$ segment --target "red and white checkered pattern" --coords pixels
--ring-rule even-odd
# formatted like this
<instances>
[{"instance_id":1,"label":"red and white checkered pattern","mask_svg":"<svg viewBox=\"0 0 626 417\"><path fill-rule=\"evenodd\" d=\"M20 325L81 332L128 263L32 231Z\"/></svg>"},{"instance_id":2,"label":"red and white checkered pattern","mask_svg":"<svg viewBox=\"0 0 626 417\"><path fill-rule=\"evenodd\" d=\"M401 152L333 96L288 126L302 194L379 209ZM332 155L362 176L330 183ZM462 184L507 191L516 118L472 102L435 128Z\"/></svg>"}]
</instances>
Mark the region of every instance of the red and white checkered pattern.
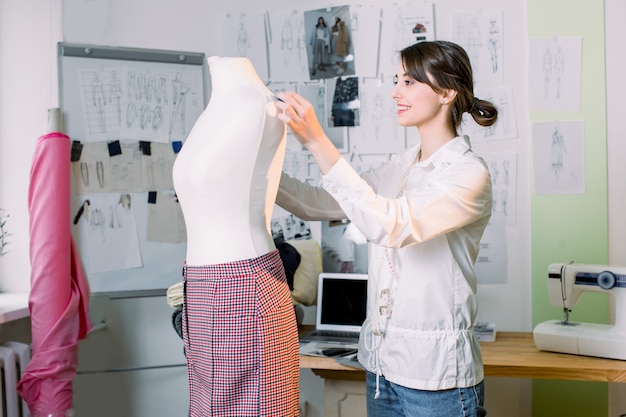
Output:
<instances>
[{"instance_id":1,"label":"red and white checkered pattern","mask_svg":"<svg viewBox=\"0 0 626 417\"><path fill-rule=\"evenodd\" d=\"M184 290L183 338L187 357L190 392L190 417L224 416L241 417L286 417L299 415L299 352L297 326L283 267L277 250L257 258L216 265L200 266L185 265L183 269Z\"/></svg>"}]
</instances>

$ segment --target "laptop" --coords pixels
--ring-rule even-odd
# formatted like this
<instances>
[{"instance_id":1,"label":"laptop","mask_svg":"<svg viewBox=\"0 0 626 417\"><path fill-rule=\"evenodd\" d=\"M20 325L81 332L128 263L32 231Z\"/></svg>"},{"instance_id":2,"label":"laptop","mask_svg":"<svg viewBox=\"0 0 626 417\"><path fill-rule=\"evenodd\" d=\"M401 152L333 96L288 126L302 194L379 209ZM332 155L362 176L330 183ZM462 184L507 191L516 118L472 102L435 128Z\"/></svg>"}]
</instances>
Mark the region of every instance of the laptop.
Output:
<instances>
[{"instance_id":1,"label":"laptop","mask_svg":"<svg viewBox=\"0 0 626 417\"><path fill-rule=\"evenodd\" d=\"M322 272L318 278L318 287L316 320L315 329L299 337L301 342L322 342L348 344L358 344L359 334L366 315L367 297L367 274L345 273L332 273Z\"/></svg>"}]
</instances>

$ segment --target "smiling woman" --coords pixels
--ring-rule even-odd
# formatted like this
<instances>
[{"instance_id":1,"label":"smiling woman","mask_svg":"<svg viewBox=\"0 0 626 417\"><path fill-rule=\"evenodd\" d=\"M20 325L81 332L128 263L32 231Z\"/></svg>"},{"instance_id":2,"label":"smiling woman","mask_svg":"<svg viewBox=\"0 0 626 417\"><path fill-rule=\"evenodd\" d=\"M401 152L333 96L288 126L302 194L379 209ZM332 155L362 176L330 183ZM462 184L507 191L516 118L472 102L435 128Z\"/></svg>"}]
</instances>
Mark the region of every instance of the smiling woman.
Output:
<instances>
[{"instance_id":1,"label":"smiling woman","mask_svg":"<svg viewBox=\"0 0 626 417\"><path fill-rule=\"evenodd\" d=\"M479 125L488 126L496 123L497 111L493 104L474 97L472 72L468 56L460 46L446 41L424 41L408 46L400 52L401 62L397 70L397 82L390 94L397 107L397 124L418 129L421 142L373 170L360 175L331 143L321 127L311 103L296 92L278 93L283 101L274 103L282 112L277 116L288 125L295 137L316 158L323 176L318 187L282 175L277 201L279 206L306 220L332 220L347 218L368 241L368 310L359 341L358 360L366 369L367 417L400 416L460 416L459 409L477 416L484 415L484 374L479 342L473 329L477 311L477 279L474 267L483 233L492 213L492 195L490 175L486 163L472 151L469 138L458 134L462 114L468 112Z\"/></svg>"}]
</instances>

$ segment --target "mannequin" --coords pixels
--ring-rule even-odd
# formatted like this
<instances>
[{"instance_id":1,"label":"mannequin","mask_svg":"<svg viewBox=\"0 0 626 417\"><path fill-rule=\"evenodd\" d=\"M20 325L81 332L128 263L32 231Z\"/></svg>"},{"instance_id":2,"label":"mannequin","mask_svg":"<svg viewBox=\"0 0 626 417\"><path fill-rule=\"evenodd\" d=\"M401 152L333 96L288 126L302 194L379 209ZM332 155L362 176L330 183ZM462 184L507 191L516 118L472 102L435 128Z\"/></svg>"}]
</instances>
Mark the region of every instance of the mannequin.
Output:
<instances>
[{"instance_id":1,"label":"mannequin","mask_svg":"<svg viewBox=\"0 0 626 417\"><path fill-rule=\"evenodd\" d=\"M280 178L285 148L285 125L275 117L277 111L273 103L274 96L260 79L248 59L209 57L209 63L212 81L211 99L206 109L196 122L174 164L173 173L174 184L187 224L194 227L188 227L186 263L190 265L204 265L248 259L265 254L275 249L269 225Z\"/></svg>"},{"instance_id":2,"label":"mannequin","mask_svg":"<svg viewBox=\"0 0 626 417\"><path fill-rule=\"evenodd\" d=\"M183 337L188 365L191 417L218 416L297 416L299 412L299 355L297 327L283 266L271 235L270 222L282 170L286 133L285 126L276 116L275 97L262 81L247 58L213 56L208 59L212 82L212 92L209 104L195 124L177 157L173 169L174 184L187 227L187 251L184 268Z\"/></svg>"}]
</instances>

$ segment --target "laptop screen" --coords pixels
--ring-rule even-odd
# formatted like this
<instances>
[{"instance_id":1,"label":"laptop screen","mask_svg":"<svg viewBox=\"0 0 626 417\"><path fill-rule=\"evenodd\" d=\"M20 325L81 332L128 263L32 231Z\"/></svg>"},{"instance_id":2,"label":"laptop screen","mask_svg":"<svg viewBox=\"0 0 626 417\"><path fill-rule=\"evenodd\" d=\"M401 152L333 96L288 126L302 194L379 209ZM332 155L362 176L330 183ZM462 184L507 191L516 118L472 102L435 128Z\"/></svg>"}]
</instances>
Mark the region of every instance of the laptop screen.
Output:
<instances>
[{"instance_id":1,"label":"laptop screen","mask_svg":"<svg viewBox=\"0 0 626 417\"><path fill-rule=\"evenodd\" d=\"M358 332L365 319L367 302L367 274L331 273L321 273L319 277L317 308L317 317L316 328L322 330L330 330Z\"/></svg>"}]
</instances>

